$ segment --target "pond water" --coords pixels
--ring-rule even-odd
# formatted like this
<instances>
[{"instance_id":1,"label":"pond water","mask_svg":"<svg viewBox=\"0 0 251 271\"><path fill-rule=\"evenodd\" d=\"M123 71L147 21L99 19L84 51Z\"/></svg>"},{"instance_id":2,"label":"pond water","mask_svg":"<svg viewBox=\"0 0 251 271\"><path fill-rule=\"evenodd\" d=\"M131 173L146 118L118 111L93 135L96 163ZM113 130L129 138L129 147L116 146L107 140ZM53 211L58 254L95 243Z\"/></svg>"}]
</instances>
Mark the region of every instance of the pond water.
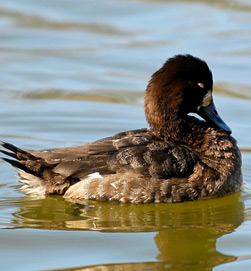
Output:
<instances>
[{"instance_id":1,"label":"pond water","mask_svg":"<svg viewBox=\"0 0 251 271\"><path fill-rule=\"evenodd\" d=\"M76 1L56 0L2 0L0 7L0 57L1 61L0 84L0 139L28 149L38 149L83 144L118 132L147 126L143 111L144 89L152 73L158 69L167 58L178 53L191 53L206 60L213 72L215 85L214 89L216 105L221 116L232 129L243 154L243 173L245 185L240 193L218 199L177 204L151 204L141 205L89 202L78 204L66 201L60 197L52 196L43 199L28 197L22 193L14 171L9 165L0 160L0 270L14 270L169 270L213 270L217 271L250 270L251 266L251 107L251 3L247 0L195 1L99 0Z\"/></svg>"}]
</instances>

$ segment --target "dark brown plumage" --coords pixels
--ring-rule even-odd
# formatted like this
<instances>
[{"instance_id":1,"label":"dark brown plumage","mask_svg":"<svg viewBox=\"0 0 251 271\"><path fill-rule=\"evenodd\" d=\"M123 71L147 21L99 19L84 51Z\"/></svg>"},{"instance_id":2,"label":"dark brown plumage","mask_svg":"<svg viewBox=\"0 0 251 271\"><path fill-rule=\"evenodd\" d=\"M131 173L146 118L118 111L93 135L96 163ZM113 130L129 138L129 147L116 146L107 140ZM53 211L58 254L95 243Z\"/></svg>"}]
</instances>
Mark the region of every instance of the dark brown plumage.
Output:
<instances>
[{"instance_id":1,"label":"dark brown plumage","mask_svg":"<svg viewBox=\"0 0 251 271\"><path fill-rule=\"evenodd\" d=\"M154 73L146 89L145 104L145 114L151 128L124 132L83 146L35 151L25 151L7 143L1 143L6 150L1 151L11 158L2 158L19 170L20 181L24 184L23 188L26 193L47 194L59 194L72 200L90 199L140 203L153 202L178 202L203 198L210 198L220 196L238 191L241 187L242 182L241 169L241 155L235 141L230 135L231 131L219 116L214 106L212 98L212 74L205 62L190 55L179 55L168 60L158 72ZM207 121L202 121L188 115L191 111L203 117Z\"/></svg>"}]
</instances>

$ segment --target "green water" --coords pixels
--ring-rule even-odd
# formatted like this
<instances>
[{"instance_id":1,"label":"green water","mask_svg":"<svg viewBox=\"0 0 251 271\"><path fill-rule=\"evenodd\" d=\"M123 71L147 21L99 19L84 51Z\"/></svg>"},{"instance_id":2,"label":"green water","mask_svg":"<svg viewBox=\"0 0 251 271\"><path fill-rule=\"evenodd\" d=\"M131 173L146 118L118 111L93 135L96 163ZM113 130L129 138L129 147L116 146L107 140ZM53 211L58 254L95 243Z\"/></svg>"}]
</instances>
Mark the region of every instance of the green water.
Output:
<instances>
[{"instance_id":1,"label":"green water","mask_svg":"<svg viewBox=\"0 0 251 271\"><path fill-rule=\"evenodd\" d=\"M224 121L231 127L241 149L243 157L244 186L240 193L218 199L177 204L155 204L139 205L91 202L72 203L56 196L41 198L28 197L22 193L14 169L0 160L0 269L6 271L21 270L138 270L209 270L220 271L251 270L251 141L250 137L251 95L250 73L251 67L251 5L248 0L212 1L158 1L90 0L86 1L48 0L6 0L0 2L0 57L1 61L0 84L0 139L28 149L37 149L69 146L86 143L121 131L147 127L143 111L144 89L152 73L159 68L168 57L178 53L191 53L206 60L213 72L215 84L215 104Z\"/></svg>"}]
</instances>

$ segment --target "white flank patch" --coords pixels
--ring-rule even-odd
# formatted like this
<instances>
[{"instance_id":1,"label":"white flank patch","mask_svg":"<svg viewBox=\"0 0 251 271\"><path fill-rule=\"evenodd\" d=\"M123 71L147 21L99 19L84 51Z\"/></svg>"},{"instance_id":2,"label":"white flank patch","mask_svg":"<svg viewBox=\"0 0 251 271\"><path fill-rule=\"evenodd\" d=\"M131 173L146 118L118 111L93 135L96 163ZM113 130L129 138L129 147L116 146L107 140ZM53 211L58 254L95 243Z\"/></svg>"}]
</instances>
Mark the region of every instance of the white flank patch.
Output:
<instances>
[{"instance_id":1,"label":"white flank patch","mask_svg":"<svg viewBox=\"0 0 251 271\"><path fill-rule=\"evenodd\" d=\"M91 179L104 178L98 173L100 172L94 172L96 173L92 173L87 176Z\"/></svg>"}]
</instances>

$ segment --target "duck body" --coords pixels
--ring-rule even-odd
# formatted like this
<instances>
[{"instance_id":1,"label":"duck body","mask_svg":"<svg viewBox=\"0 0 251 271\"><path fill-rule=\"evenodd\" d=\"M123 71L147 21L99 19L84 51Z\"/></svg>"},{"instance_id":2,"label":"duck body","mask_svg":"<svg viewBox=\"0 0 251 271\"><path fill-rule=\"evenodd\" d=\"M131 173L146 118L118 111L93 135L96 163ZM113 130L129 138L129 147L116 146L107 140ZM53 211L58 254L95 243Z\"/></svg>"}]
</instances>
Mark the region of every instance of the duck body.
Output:
<instances>
[{"instance_id":1,"label":"duck body","mask_svg":"<svg viewBox=\"0 0 251 271\"><path fill-rule=\"evenodd\" d=\"M153 75L146 90L145 103L145 113L151 128L124 132L82 146L34 151L25 151L7 143L1 143L4 148L3 153L11 157L3 159L19 170L20 181L24 184L23 189L27 194L59 194L70 200L81 200L88 199L92 200L140 203L161 202L176 202L189 201L204 198L213 198L236 192L240 189L242 184L241 163L241 155L234 138L230 135L231 131L218 115L212 100L212 77L211 72L205 62L190 55L179 55L168 60L161 69ZM198 114L206 120L204 121L188 115L190 112Z\"/></svg>"}]
</instances>

